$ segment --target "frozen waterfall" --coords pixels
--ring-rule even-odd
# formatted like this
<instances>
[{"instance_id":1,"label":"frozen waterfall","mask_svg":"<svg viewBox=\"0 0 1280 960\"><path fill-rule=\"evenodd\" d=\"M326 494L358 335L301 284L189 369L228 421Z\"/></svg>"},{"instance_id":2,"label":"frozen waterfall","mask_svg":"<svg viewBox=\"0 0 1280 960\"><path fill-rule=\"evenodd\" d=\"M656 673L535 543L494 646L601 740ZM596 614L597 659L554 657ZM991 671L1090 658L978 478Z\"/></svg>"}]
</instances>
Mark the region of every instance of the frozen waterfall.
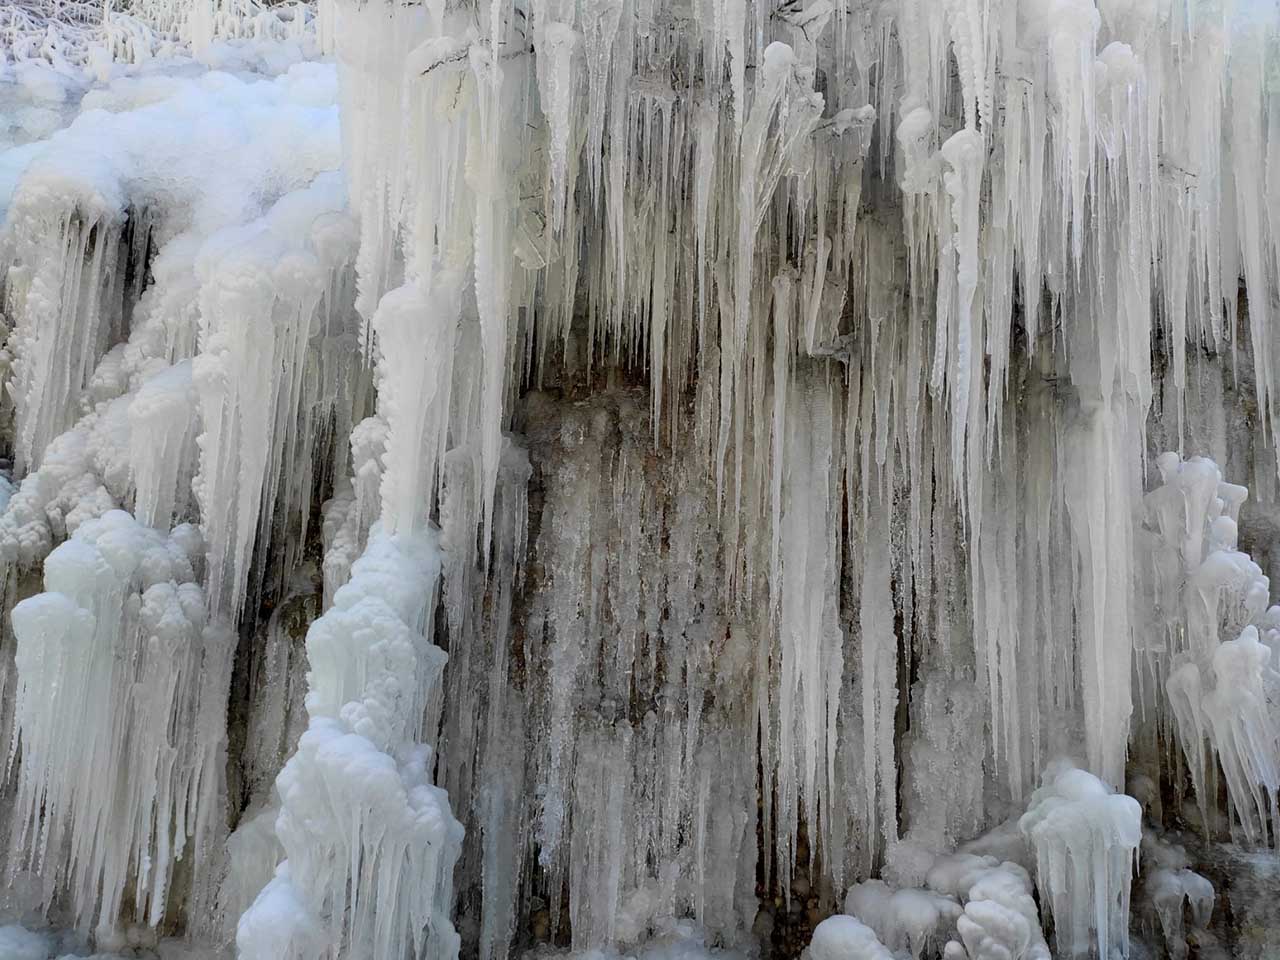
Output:
<instances>
[{"instance_id":1,"label":"frozen waterfall","mask_svg":"<svg viewBox=\"0 0 1280 960\"><path fill-rule=\"evenodd\" d=\"M1280 546L1280 0L12 0L0 10L0 718L0 960L95 957L208 960L984 960L1263 959L1280 955L1280 605L1271 605Z\"/></svg>"}]
</instances>

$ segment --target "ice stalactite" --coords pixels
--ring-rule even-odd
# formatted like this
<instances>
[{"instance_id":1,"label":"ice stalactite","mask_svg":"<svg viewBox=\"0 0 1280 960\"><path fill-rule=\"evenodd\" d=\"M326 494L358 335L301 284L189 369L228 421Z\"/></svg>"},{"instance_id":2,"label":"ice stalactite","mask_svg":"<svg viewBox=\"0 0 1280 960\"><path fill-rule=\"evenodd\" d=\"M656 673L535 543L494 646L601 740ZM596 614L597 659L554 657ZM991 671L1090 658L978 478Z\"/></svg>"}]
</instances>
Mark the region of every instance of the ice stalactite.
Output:
<instances>
[{"instance_id":1,"label":"ice stalactite","mask_svg":"<svg viewBox=\"0 0 1280 960\"><path fill-rule=\"evenodd\" d=\"M779 453L779 466L785 465L781 488L780 545L780 579L774 589L779 600L776 612L780 652L779 686L775 696L778 778L775 828L789 855L781 861L785 871L793 861L799 819L818 824L818 808L830 809L837 786L835 771L839 678L843 672L844 637L838 621L839 538L831 535L842 505L837 492L838 466L831 451L839 429L830 384L819 377L805 377L789 388L784 380L774 389L791 391L786 419L774 428L785 433L785 454ZM893 671L891 622L876 622L874 612L863 623L865 678L870 689L884 683L884 663ZM873 744L867 752L881 772L880 784L892 781L893 757L882 752L883 737L869 724ZM887 557L869 576L887 581ZM878 688L882 699L892 697L893 683ZM884 611L886 589L871 602ZM874 791L878 778L871 776L868 789ZM781 883L789 887L790 879L784 872Z\"/></svg>"},{"instance_id":2,"label":"ice stalactite","mask_svg":"<svg viewBox=\"0 0 1280 960\"><path fill-rule=\"evenodd\" d=\"M134 514L143 525L158 528L169 524L173 518L186 514L185 501L189 496L183 482L191 479L184 475L184 468L196 462L195 446L196 404L191 362L183 361L158 373L144 382L128 405L130 457L135 491Z\"/></svg>"},{"instance_id":3,"label":"ice stalactite","mask_svg":"<svg viewBox=\"0 0 1280 960\"><path fill-rule=\"evenodd\" d=\"M379 155L356 165L357 194L369 208L362 274L385 290L402 269L410 281L374 317L397 343L400 310L445 321L432 343L467 345L431 367L434 397L415 408L435 419L423 488L434 491L444 470L475 470L484 482L465 508L486 519L495 481L493 446L509 401L510 376L494 377L508 346L522 340L533 375L571 350L571 314L586 310L587 356L638 357L648 372L654 437L675 436L681 385L697 370L696 430L716 478L729 603L749 609L758 599L762 544L768 544L769 599L780 632L778 741L763 740L769 786L763 815L791 845L793 810L820 820L824 779L813 775L842 729L834 693L822 693L824 747L815 741L816 692L787 653L811 648L819 593L797 605L784 557L791 532L783 492L796 467L781 436L794 413L792 382L813 356L847 361L846 439L833 441L832 462L845 461L849 509L873 535L899 502L894 480L909 473L914 545L932 539L916 482L923 468L963 516L976 668L985 674L993 753L1015 803L1023 801L1067 721L1084 727L1091 769L1122 785L1131 712L1129 664L1136 630L1133 517L1141 483L1143 431L1151 396L1153 289L1171 303L1211 291L1214 188L1196 183L1189 242L1149 206L1161 151L1179 152L1187 119L1158 128L1189 74L1168 64L1155 24L1089 3L1059 3L1042 11L905 4L879 12L894 29L847 11L792 10L753 28L754 7L695 7L700 33L679 34L650 9L533 9L526 24L495 4L469 33L442 13L335 6L354 28L338 45L352 96L349 156ZM864 694L897 687L899 658L883 659L922 608L936 618L925 545L913 548L910 588L890 578L901 533L884 533L885 555L854 549L864 586L857 716L862 787L892 843L898 827L892 792L874 787L895 769L892 704ZM553 734L541 810L544 866L560 846L565 792L561 735L581 678L580 643L557 634L548 718ZM865 153L877 123L896 133L880 140L880 161L895 164L904 193L905 250L882 242L880 223L859 225ZM1170 26L1193 38L1196 70L1223 69L1208 24L1193 18ZM421 104L442 145L424 150L395 123L404 104ZM493 106L523 87L522 166L505 155L515 143ZM893 42L903 55L869 82L867 46ZM1195 288L1171 285L1165 249L1194 260ZM689 170L691 214L680 210L661 171ZM480 403L452 364L475 364L474 343L484 356ZM692 269L669 260L670 235L707 254ZM501 169L523 195L496 211L493 180ZM400 74L369 52L417 44ZM801 752L792 741L789 698L807 703ZM413 152L423 164L405 175L374 147ZM834 137L848 138L858 159L845 165L823 148ZM443 200L457 164L470 171L460 200ZM586 562L579 535L562 543L570 568ZM697 319L696 337L673 320L683 302ZM593 94L576 137L569 101L584 102ZM447 446L481 451L445 468ZM587 529L583 502L562 530ZM564 610L581 609L590 595L564 594ZM1031 691L1016 682L1020 670L1036 677ZM676 65L672 81L653 58Z\"/></svg>"},{"instance_id":4,"label":"ice stalactite","mask_svg":"<svg viewBox=\"0 0 1280 960\"><path fill-rule=\"evenodd\" d=\"M1186 868L1175 870L1161 868L1153 871L1146 881L1146 892L1153 902L1158 918L1163 938L1172 957L1187 956L1184 913L1190 910L1193 928L1204 928L1208 924L1214 905L1214 888L1204 877Z\"/></svg>"},{"instance_id":5,"label":"ice stalactite","mask_svg":"<svg viewBox=\"0 0 1280 960\"><path fill-rule=\"evenodd\" d=\"M896 685L897 657L893 602L890 587L890 562L888 536L884 522L873 518L864 532L866 537L859 614L863 772L863 784L872 836L879 834L887 844L897 840L896 781L893 728L897 696Z\"/></svg>"},{"instance_id":6,"label":"ice stalactite","mask_svg":"<svg viewBox=\"0 0 1280 960\"><path fill-rule=\"evenodd\" d=\"M200 348L192 374L201 405L200 470L193 482L210 542L210 596L214 614L238 619L247 595L256 595L261 585L250 583L254 544L266 540L282 480L290 486L279 494L286 521L297 519L304 540L311 493L309 470L318 429L307 415L324 390L323 376L308 370L308 344L315 334L342 333L351 306L343 290L355 250L354 226L345 215L345 188L337 175L322 175L311 185L278 201L263 218L221 233L202 252L196 264L200 280ZM346 390L350 379L341 375L330 390Z\"/></svg>"},{"instance_id":7,"label":"ice stalactite","mask_svg":"<svg viewBox=\"0 0 1280 960\"><path fill-rule=\"evenodd\" d=\"M1079 618L1081 669L1089 765L1114 786L1122 786L1131 708L1130 669L1133 639L1133 519L1138 490L1136 445L1140 430L1120 400L1080 411L1081 422L1072 426L1068 435L1066 500L1077 560L1075 609Z\"/></svg>"},{"instance_id":8,"label":"ice stalactite","mask_svg":"<svg viewBox=\"0 0 1280 960\"><path fill-rule=\"evenodd\" d=\"M472 424L468 401L452 402L456 358L481 355L474 338L461 329L463 268L468 252L453 247L443 259L410 262L403 284L379 281L362 266L360 292L355 301L376 337L378 418L364 420L351 435L352 477L329 506L325 520L325 582L333 606L307 631L309 726L275 782L281 803L275 829L286 858L237 925L237 946L243 958L334 956L457 955L458 936L449 920L455 866L463 833L443 788L435 786L434 740L441 722L445 653L431 643L442 560L430 525L446 470L446 442ZM367 250L377 211L368 210L362 226ZM481 510L475 503L461 522L473 531ZM251 385L279 383L275 378L249 377ZM271 452L270 439L249 452ZM456 540L464 564L472 553ZM362 27L380 36L372 20Z\"/></svg>"},{"instance_id":9,"label":"ice stalactite","mask_svg":"<svg viewBox=\"0 0 1280 960\"><path fill-rule=\"evenodd\" d=\"M18 254L27 265L27 275L9 278L22 302L11 339L17 355L13 370L16 398L16 460L20 469L39 467L48 444L74 422L76 396L121 325L116 256L108 251L122 240L119 210L73 206L42 217L36 212L24 213L21 201L11 214L14 222L25 222ZM30 187L18 196L36 202Z\"/></svg>"},{"instance_id":10,"label":"ice stalactite","mask_svg":"<svg viewBox=\"0 0 1280 960\"><path fill-rule=\"evenodd\" d=\"M868 924L882 943L894 952L908 952L914 957L921 957L931 946L936 950L939 946L938 927L951 928L962 913L958 903L948 897L928 891L911 888L893 890L882 880L868 880L850 887L844 903L845 912Z\"/></svg>"},{"instance_id":11,"label":"ice stalactite","mask_svg":"<svg viewBox=\"0 0 1280 960\"><path fill-rule=\"evenodd\" d=\"M145 281L148 252L172 239L186 220L199 240L220 227L250 220L256 204L254 189L246 184L261 170L285 159L273 156L274 147L291 135L300 146L297 169L284 180L305 183L326 163L324 156L306 152L317 144L312 128L322 107L300 102L314 93L290 90L286 83L259 85L234 82L209 111L214 82L181 81L147 101L126 85L117 90L100 92L89 103L105 109L87 111L41 146L16 183L7 221L7 244L13 259L7 284L14 325L15 450L20 468L39 466L48 443L74 423L83 391L107 349L129 337L132 313ZM232 145L264 132L264 116L236 112L262 94L284 107L279 126L239 163L224 162ZM189 126L199 140L193 142L155 136L166 126Z\"/></svg>"},{"instance_id":12,"label":"ice stalactite","mask_svg":"<svg viewBox=\"0 0 1280 960\"><path fill-rule=\"evenodd\" d=\"M44 425L15 409L15 454L28 468L17 499L0 519L6 561L26 567L36 563L84 518L117 506L133 506L145 521L162 528L188 514L195 424L189 358L197 351L197 258L222 228L258 214L250 183L264 170L282 170L286 160L275 147L291 136L301 147L280 183L303 185L336 159L336 143L326 152L324 130L337 127L321 106L325 94L305 81L316 76L304 67L294 76L299 85L179 80L144 95L127 83L96 92L93 102L104 109L90 110L34 153L33 166L15 182L13 208L26 212L9 220L5 238L13 260L8 269L7 308L16 323L7 349L16 357L11 389L16 398L41 396L32 415L61 418ZM109 290L89 291L77 301L98 326L74 344L58 343L84 323L55 322L48 311L58 305L32 285L36 272L80 270L101 256L100 272L115 277ZM24 232L38 223L60 219L78 223L99 207L103 217L123 222L115 248L102 235L93 250L73 256L39 246L61 235L58 231ZM241 109L261 96L280 107L273 136L265 136L265 116L241 122ZM201 140L181 145L155 139L156 129L182 129L198 116ZM257 135L257 154L241 151L238 163L224 162L227 154ZM87 153L98 158L95 164L75 166L69 159ZM63 284L61 298L71 297L72 286ZM149 270L154 282L140 291Z\"/></svg>"},{"instance_id":13,"label":"ice stalactite","mask_svg":"<svg viewBox=\"0 0 1280 960\"><path fill-rule=\"evenodd\" d=\"M435 496L438 492L450 422L452 378L456 354L467 348L458 342L461 304L461 278L452 273L438 276L430 290L424 290L419 282L410 282L391 291L381 301L371 323L379 338L379 370L381 395L387 434L381 485L382 517L397 530L412 532L426 525Z\"/></svg>"}]
</instances>

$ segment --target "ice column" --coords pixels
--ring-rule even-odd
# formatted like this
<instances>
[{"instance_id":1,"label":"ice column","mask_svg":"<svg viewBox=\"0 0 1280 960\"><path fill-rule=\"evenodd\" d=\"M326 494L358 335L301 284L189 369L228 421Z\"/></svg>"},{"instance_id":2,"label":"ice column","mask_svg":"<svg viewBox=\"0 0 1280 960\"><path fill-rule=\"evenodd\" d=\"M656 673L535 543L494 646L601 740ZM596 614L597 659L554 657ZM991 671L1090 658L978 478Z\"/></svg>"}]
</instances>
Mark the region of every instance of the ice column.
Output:
<instances>
[{"instance_id":1,"label":"ice column","mask_svg":"<svg viewBox=\"0 0 1280 960\"><path fill-rule=\"evenodd\" d=\"M287 859L240 920L235 941L242 960L312 960L337 957L365 960L405 956L445 958L456 956L459 938L450 921L453 867L461 849L462 829L452 815L445 791L433 785L434 751L418 738L438 725L444 652L429 642L441 560L434 536L427 533L387 535L375 526L364 554L353 566L351 580L337 591L332 608L312 624L307 637L310 724L276 782L282 805L274 827Z\"/></svg>"}]
</instances>

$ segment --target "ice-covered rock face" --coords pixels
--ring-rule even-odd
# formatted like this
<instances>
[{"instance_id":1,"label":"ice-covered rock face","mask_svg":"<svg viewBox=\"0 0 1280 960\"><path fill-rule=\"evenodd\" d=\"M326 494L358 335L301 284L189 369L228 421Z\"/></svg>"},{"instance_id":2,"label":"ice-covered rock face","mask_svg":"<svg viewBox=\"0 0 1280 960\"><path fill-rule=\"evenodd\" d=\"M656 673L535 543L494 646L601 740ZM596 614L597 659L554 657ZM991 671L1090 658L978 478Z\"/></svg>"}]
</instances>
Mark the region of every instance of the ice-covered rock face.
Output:
<instances>
[{"instance_id":1,"label":"ice-covered rock face","mask_svg":"<svg viewBox=\"0 0 1280 960\"><path fill-rule=\"evenodd\" d=\"M762 3L758 0L324 1L267 7L252 0L137 0L61 26L80 7L29 1L0 15L0 307L4 319L0 552L13 637L0 644L0 729L10 746L0 832L13 885L0 909L72 927L104 949L144 948L164 932L241 960L507 959L536 945L650 958L761 948L776 957L980 960L1126 954L1132 889L1147 929L1175 954L1214 923L1212 885L1196 864L1162 856L1135 881L1141 836L1187 827L1265 847L1280 828L1280 610L1269 605L1276 541L1280 133L1271 59L1280 32L1275 5L1039 0ZM1 928L10 950L53 953L64 940Z\"/></svg>"}]
</instances>

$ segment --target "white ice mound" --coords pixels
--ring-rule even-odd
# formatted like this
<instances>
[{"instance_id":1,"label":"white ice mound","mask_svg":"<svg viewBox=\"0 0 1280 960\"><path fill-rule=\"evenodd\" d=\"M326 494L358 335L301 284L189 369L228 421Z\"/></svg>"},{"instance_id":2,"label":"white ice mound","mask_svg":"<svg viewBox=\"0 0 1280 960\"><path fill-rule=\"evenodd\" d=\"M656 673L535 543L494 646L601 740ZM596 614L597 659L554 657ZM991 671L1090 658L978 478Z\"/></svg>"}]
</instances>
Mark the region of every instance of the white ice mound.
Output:
<instances>
[{"instance_id":1,"label":"white ice mound","mask_svg":"<svg viewBox=\"0 0 1280 960\"><path fill-rule=\"evenodd\" d=\"M1093 775L1062 760L1051 763L1018 826L1035 850L1037 887L1053 915L1058 955L1069 957L1092 954L1104 958L1128 955L1128 924L1131 881L1141 837L1141 807L1134 798L1114 792Z\"/></svg>"},{"instance_id":2,"label":"white ice mound","mask_svg":"<svg viewBox=\"0 0 1280 960\"><path fill-rule=\"evenodd\" d=\"M814 930L812 940L802 956L802 960L893 960L893 955L880 941L873 930L852 916L835 915L821 922Z\"/></svg>"}]
</instances>

